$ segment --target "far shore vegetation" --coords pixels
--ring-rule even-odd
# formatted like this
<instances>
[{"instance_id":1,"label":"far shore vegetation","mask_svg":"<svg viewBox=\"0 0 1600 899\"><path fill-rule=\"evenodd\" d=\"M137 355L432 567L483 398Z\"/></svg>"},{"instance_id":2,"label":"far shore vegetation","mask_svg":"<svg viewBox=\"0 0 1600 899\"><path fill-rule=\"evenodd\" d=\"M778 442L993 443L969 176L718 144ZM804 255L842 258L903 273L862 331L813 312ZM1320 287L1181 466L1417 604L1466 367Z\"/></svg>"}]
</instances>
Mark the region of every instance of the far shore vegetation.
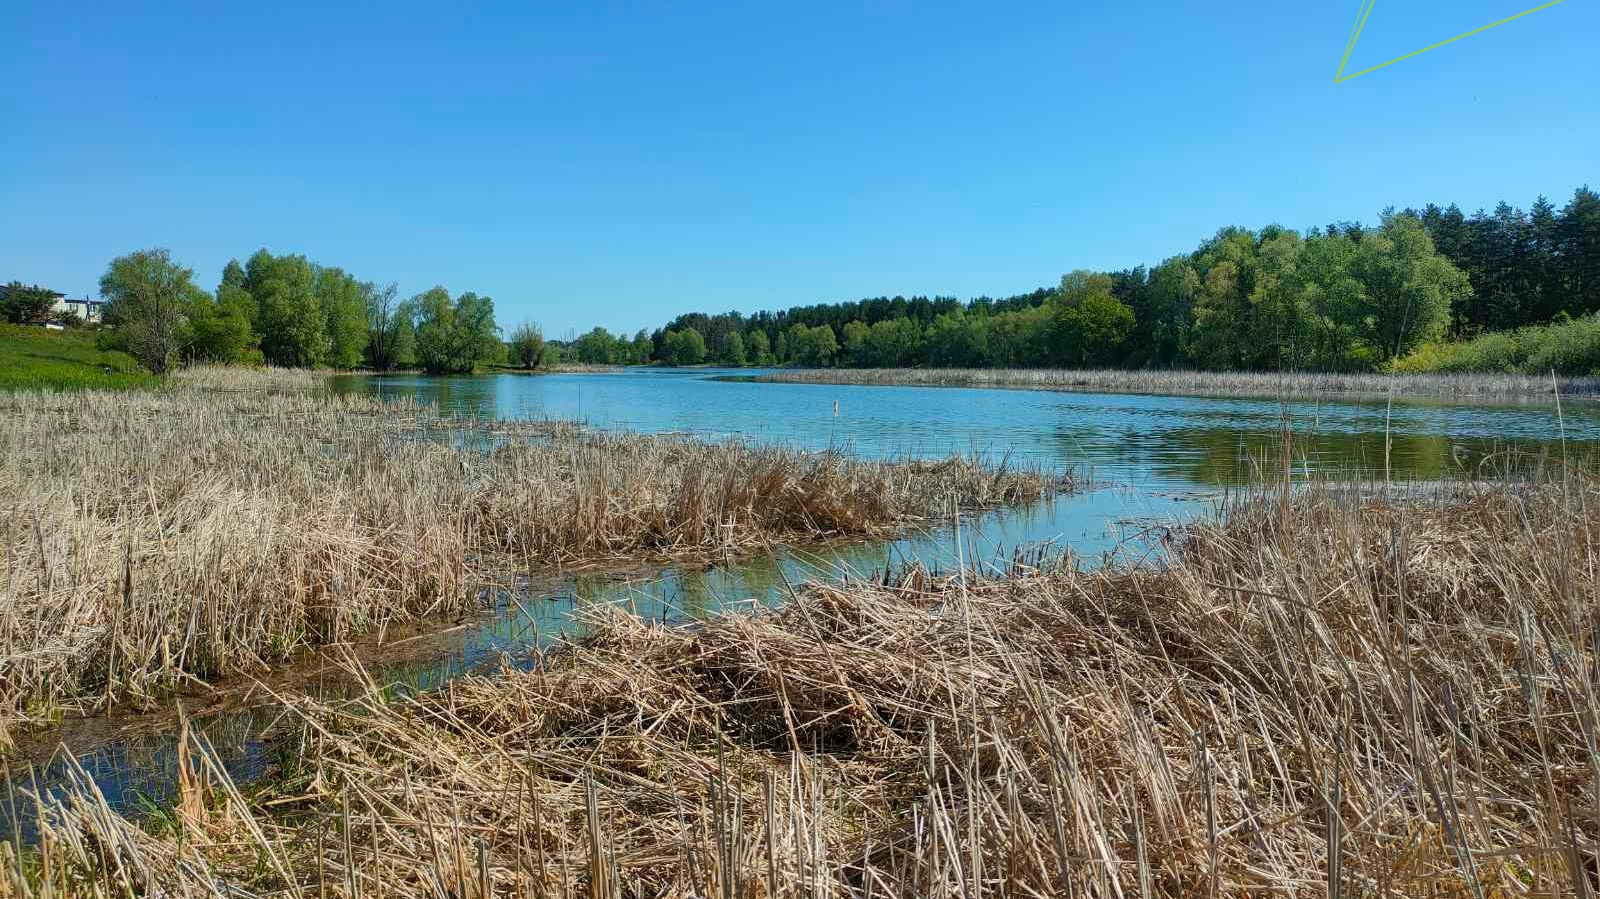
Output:
<instances>
[{"instance_id":1,"label":"far shore vegetation","mask_svg":"<svg viewBox=\"0 0 1600 899\"><path fill-rule=\"evenodd\" d=\"M1309 229L1225 227L1193 251L1146 268L1068 272L1058 285L1007 298L886 297L768 312L682 315L655 331L616 336L601 326L565 340L549 339L530 321L503 332L490 296L435 287L403 300L394 284L384 286L300 255L260 252L226 265L215 290L206 290L166 249L139 250L111 261L99 283L106 319L91 343L103 358L88 359L86 337L40 352L44 339L0 368L0 386L131 386L140 380L125 368L128 357L155 376L187 364L232 364L457 375L487 370L558 371L629 365L1083 371L1080 376L1042 375L1034 380L1114 385L1104 371L1138 372L1139 389L1190 391L1197 372L1292 372L1301 386L1339 381L1324 375L1463 373L1576 377L1600 374L1600 195L1583 186L1559 209L1541 196L1527 212L1506 204L1468 216L1455 206L1384 211L1376 225L1342 222ZM59 292L14 280L0 287L0 316L17 325L49 321ZM838 377L838 381L1010 383L1016 375L872 375ZM1401 392L1525 393L1512 378L1467 391L1459 382L1402 382L1456 385ZM1262 379L1221 379L1255 393Z\"/></svg>"},{"instance_id":2,"label":"far shore vegetation","mask_svg":"<svg viewBox=\"0 0 1600 899\"><path fill-rule=\"evenodd\" d=\"M1119 271L1074 271L1054 286L1004 298L883 297L744 314L693 312L629 339L596 327L565 349L585 362L785 366L819 368L1090 369L1363 373L1457 371L1587 376L1600 365L1600 195L1584 186L1561 209L1540 196L1528 212L1505 204L1467 216L1454 205L1384 212L1376 224L1339 222L1301 232L1275 224L1256 230L1227 226L1189 253Z\"/></svg>"}]
</instances>

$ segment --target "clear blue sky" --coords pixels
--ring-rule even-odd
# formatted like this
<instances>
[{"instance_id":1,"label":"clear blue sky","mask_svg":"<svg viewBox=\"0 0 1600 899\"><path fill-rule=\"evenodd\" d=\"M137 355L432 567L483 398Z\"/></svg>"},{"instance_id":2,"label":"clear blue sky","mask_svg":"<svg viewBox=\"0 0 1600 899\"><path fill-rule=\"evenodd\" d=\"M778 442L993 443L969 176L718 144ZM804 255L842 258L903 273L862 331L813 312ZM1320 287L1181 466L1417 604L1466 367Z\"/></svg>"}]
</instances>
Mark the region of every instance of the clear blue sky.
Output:
<instances>
[{"instance_id":1,"label":"clear blue sky","mask_svg":"<svg viewBox=\"0 0 1600 899\"><path fill-rule=\"evenodd\" d=\"M1541 192L1561 206L1580 183L1600 184L1600 2L1574 0L1340 85L1332 81L1361 1L929 2L408 2L6 2L1 5L0 275L87 295L114 254L165 245L213 288L226 261L260 248L300 253L414 294L434 284L492 295L503 327L531 318L553 336L599 324L630 333L682 311L771 308L884 294L1001 295L1040 287L1074 268L1115 269L1187 251L1222 224L1307 226L1375 216L1383 206L1456 201L1469 211L1504 199L1525 207ZM1357 70L1526 9L1537 0L1377 0L1349 68Z\"/></svg>"}]
</instances>

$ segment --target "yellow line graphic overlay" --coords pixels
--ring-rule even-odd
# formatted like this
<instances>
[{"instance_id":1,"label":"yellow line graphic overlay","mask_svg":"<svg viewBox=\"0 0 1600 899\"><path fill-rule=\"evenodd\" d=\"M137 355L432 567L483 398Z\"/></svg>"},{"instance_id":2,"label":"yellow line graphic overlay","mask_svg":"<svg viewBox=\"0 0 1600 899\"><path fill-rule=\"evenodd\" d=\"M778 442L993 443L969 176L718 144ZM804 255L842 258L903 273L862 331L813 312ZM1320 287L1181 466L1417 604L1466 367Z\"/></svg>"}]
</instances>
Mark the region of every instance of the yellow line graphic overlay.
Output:
<instances>
[{"instance_id":1,"label":"yellow line graphic overlay","mask_svg":"<svg viewBox=\"0 0 1600 899\"><path fill-rule=\"evenodd\" d=\"M1344 74L1344 70L1362 32L1375 0L1366 0L1352 32L1335 78L1335 84L1366 74L1437 48L1559 4L1564 0L1555 0L1459 35L1352 74Z\"/></svg>"}]
</instances>

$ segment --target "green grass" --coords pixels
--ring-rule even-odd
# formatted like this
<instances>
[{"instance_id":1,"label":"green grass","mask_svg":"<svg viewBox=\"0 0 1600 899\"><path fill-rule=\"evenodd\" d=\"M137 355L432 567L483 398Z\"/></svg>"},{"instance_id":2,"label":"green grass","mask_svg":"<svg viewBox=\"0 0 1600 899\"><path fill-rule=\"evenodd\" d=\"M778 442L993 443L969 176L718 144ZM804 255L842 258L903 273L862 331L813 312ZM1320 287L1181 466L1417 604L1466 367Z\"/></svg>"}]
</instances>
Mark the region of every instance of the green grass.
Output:
<instances>
[{"instance_id":1,"label":"green grass","mask_svg":"<svg viewBox=\"0 0 1600 899\"><path fill-rule=\"evenodd\" d=\"M50 388L59 389L108 389L146 387L158 384L159 379L142 369L132 357L124 352L98 349L93 332L78 330L56 331L34 326L0 324L0 389Z\"/></svg>"}]
</instances>

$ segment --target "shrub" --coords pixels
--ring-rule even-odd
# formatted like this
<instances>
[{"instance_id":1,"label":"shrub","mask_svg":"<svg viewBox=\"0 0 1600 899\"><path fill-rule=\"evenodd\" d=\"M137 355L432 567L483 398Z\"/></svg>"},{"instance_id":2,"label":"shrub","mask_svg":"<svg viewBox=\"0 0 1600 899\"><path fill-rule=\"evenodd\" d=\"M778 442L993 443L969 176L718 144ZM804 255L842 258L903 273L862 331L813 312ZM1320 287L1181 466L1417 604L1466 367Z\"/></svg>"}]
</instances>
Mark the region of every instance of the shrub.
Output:
<instances>
[{"instance_id":1,"label":"shrub","mask_svg":"<svg viewBox=\"0 0 1600 899\"><path fill-rule=\"evenodd\" d=\"M1426 342L1391 364L1391 370L1397 373L1458 372L1492 372L1540 375L1552 372L1566 376L1588 375L1600 369L1600 315L1580 319L1487 334L1466 341L1451 343Z\"/></svg>"}]
</instances>

